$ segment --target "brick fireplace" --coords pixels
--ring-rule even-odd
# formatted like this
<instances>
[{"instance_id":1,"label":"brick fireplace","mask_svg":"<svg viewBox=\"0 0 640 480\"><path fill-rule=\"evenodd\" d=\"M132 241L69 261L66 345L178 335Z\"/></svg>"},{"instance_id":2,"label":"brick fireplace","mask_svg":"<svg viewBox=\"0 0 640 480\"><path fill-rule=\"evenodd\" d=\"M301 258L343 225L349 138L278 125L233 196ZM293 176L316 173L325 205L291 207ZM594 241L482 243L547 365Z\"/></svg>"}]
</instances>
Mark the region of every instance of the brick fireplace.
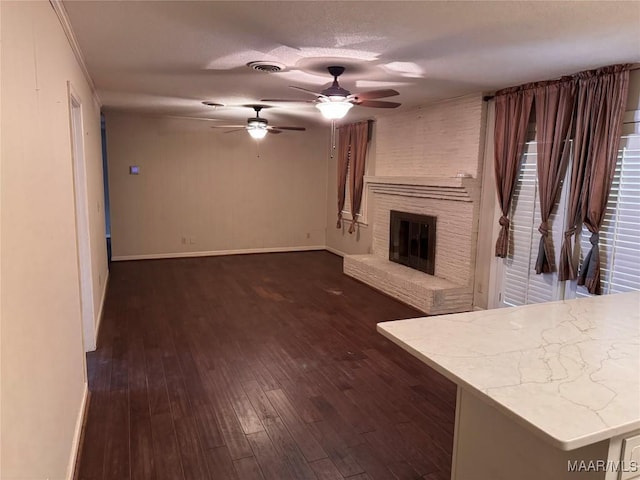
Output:
<instances>
[{"instance_id":1,"label":"brick fireplace","mask_svg":"<svg viewBox=\"0 0 640 480\"><path fill-rule=\"evenodd\" d=\"M344 273L353 277L428 314L438 314L468 311L472 309L475 256L479 199L479 181L473 178L385 177L372 176L364 178L367 195L373 195L373 253L368 255L347 255L344 260ZM425 215L437 217L437 228L435 232L435 255L432 275L389 261L391 211L399 211L415 215Z\"/></svg>"}]
</instances>

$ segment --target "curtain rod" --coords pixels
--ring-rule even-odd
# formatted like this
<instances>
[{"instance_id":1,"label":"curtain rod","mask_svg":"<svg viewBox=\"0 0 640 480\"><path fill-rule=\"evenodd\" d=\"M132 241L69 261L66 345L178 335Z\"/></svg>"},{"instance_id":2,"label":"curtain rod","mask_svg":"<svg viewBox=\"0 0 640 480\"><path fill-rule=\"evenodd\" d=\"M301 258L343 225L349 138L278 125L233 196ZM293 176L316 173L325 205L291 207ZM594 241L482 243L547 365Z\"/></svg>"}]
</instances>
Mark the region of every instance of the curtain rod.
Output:
<instances>
[{"instance_id":1,"label":"curtain rod","mask_svg":"<svg viewBox=\"0 0 640 480\"><path fill-rule=\"evenodd\" d=\"M482 97L483 101L487 102L495 98L495 95L486 95ZM640 70L640 63L636 64L633 64L633 66L629 68L629 72L630 71Z\"/></svg>"}]
</instances>

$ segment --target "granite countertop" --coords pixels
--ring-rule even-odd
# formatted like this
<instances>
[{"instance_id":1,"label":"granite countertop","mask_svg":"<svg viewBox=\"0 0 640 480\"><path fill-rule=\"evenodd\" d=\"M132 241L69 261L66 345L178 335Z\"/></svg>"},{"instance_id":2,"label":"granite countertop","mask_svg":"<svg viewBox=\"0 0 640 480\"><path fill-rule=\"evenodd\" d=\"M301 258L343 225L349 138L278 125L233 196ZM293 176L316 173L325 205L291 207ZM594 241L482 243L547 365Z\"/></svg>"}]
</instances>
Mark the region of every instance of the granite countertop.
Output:
<instances>
[{"instance_id":1,"label":"granite countertop","mask_svg":"<svg viewBox=\"0 0 640 480\"><path fill-rule=\"evenodd\" d=\"M560 449L571 450L606 439L640 429L640 291L573 300L490 310L385 322L377 324L379 332L432 367L463 388L477 395Z\"/></svg>"}]
</instances>

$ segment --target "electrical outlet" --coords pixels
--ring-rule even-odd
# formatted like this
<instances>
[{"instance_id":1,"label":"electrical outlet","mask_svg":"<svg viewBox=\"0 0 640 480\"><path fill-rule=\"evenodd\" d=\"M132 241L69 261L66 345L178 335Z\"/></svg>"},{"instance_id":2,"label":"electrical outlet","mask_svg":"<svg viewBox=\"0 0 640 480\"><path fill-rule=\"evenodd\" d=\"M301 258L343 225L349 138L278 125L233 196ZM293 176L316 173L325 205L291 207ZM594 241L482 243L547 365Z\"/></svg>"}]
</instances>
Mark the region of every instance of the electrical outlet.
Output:
<instances>
[{"instance_id":1,"label":"electrical outlet","mask_svg":"<svg viewBox=\"0 0 640 480\"><path fill-rule=\"evenodd\" d=\"M190 237L190 242L188 242L192 245L196 244L196 238L194 237Z\"/></svg>"}]
</instances>

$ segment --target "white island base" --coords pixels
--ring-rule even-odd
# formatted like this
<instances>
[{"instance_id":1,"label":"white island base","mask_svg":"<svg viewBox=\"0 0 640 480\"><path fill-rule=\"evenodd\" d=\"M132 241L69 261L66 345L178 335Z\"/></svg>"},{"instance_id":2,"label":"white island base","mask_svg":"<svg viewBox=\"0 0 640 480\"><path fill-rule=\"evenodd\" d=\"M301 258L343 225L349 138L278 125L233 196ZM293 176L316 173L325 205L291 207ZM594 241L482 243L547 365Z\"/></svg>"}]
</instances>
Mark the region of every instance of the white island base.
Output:
<instances>
[{"instance_id":1,"label":"white island base","mask_svg":"<svg viewBox=\"0 0 640 480\"><path fill-rule=\"evenodd\" d=\"M458 388L451 480L640 480L640 292L501 309L378 323L378 331L457 384Z\"/></svg>"},{"instance_id":2,"label":"white island base","mask_svg":"<svg viewBox=\"0 0 640 480\"><path fill-rule=\"evenodd\" d=\"M619 480L617 463L621 457L621 445L623 437L633 436L635 432L608 440L604 440L573 450L562 450L551 445L494 407L479 399L473 394L458 387L452 471L452 480ZM629 479L640 478L634 474ZM635 434L640 434L640 429Z\"/></svg>"}]
</instances>

